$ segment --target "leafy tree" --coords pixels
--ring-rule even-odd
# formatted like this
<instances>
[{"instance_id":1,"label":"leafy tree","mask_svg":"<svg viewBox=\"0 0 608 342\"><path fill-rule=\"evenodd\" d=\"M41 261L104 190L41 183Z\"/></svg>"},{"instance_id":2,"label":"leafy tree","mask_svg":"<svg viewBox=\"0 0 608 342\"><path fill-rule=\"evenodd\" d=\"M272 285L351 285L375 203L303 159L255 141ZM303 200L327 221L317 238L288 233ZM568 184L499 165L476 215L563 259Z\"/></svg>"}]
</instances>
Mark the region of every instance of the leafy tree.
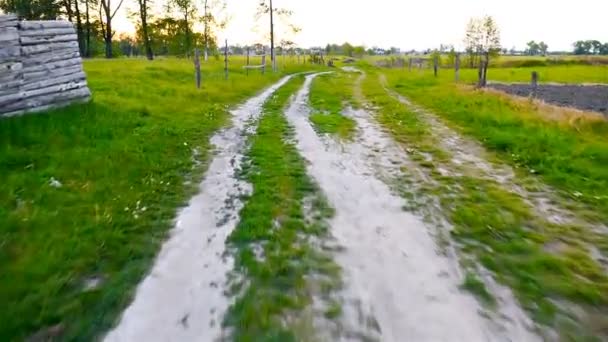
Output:
<instances>
[{"instance_id":1,"label":"leafy tree","mask_svg":"<svg viewBox=\"0 0 608 342\"><path fill-rule=\"evenodd\" d=\"M50 20L55 19L60 13L60 5L58 1L54 0L0 0L0 9L8 13L15 13L19 18L27 20Z\"/></svg>"},{"instance_id":2,"label":"leafy tree","mask_svg":"<svg viewBox=\"0 0 608 342\"><path fill-rule=\"evenodd\" d=\"M527 46L527 48L526 53L529 55L533 55L531 56L537 55L539 54L540 48L539 44L532 40L526 44Z\"/></svg>"},{"instance_id":3,"label":"leafy tree","mask_svg":"<svg viewBox=\"0 0 608 342\"><path fill-rule=\"evenodd\" d=\"M591 54L591 52L592 46L590 41L586 41L580 40L574 43L574 53L577 55L584 55Z\"/></svg>"},{"instance_id":4,"label":"leafy tree","mask_svg":"<svg viewBox=\"0 0 608 342\"><path fill-rule=\"evenodd\" d=\"M346 42L342 44L341 49L343 54L347 56L352 57L353 55L354 49L352 45L350 43Z\"/></svg>"},{"instance_id":5,"label":"leafy tree","mask_svg":"<svg viewBox=\"0 0 608 342\"><path fill-rule=\"evenodd\" d=\"M196 12L196 8L193 0L170 0L169 7L175 8L179 11L183 18L182 24L184 32L184 44L186 56L190 56L190 51L192 47L191 20Z\"/></svg>"},{"instance_id":6,"label":"leafy tree","mask_svg":"<svg viewBox=\"0 0 608 342\"><path fill-rule=\"evenodd\" d=\"M480 37L479 19L471 18L468 23L466 29L465 36L464 40L465 50L469 58L469 64L472 69L476 63L476 60L478 56L478 49Z\"/></svg>"},{"instance_id":7,"label":"leafy tree","mask_svg":"<svg viewBox=\"0 0 608 342\"><path fill-rule=\"evenodd\" d=\"M548 45L543 41L541 41L538 45L540 54L543 54L541 55L546 56L548 52Z\"/></svg>"},{"instance_id":8,"label":"leafy tree","mask_svg":"<svg viewBox=\"0 0 608 342\"><path fill-rule=\"evenodd\" d=\"M469 63L471 67L480 62L483 55L490 56L497 56L501 50L500 39L500 32L494 20L491 16L486 16L482 18L471 18L466 28L464 43L465 43L465 51L469 57Z\"/></svg>"},{"instance_id":9,"label":"leafy tree","mask_svg":"<svg viewBox=\"0 0 608 342\"><path fill-rule=\"evenodd\" d=\"M353 56L359 57L360 58L364 56L365 54L365 47L363 46L355 46L354 48L353 46L352 52Z\"/></svg>"},{"instance_id":10,"label":"leafy tree","mask_svg":"<svg viewBox=\"0 0 608 342\"><path fill-rule=\"evenodd\" d=\"M591 46L591 49L593 54L599 54L602 47L602 43L600 41L596 40L592 40L588 42Z\"/></svg>"}]
</instances>

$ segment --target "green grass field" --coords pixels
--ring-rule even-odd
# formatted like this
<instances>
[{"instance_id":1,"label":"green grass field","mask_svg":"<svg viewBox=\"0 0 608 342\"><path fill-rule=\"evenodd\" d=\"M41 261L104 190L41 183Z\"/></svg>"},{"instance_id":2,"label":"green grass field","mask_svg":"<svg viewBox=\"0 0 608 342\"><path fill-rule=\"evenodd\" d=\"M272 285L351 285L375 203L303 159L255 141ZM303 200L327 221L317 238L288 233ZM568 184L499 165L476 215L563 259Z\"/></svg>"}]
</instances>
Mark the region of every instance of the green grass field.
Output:
<instances>
[{"instance_id":1,"label":"green grass field","mask_svg":"<svg viewBox=\"0 0 608 342\"><path fill-rule=\"evenodd\" d=\"M311 89L310 105L314 111L309 118L318 132L323 133L333 134L343 139L348 139L352 138L356 129L356 124L353 119L344 115L343 112L346 106L353 106L353 85L356 75L339 72L341 73L322 75L314 79Z\"/></svg>"},{"instance_id":2,"label":"green grass field","mask_svg":"<svg viewBox=\"0 0 608 342\"><path fill-rule=\"evenodd\" d=\"M329 69L295 64L288 57L278 72L243 71L244 58L232 58L228 81L224 79L223 62L214 60L204 65L202 89L195 89L192 61L176 59L161 59L150 62L140 59L94 60L84 62L94 101L49 112L0 120L0 262L0 341L24 340L31 336L83 341L94 340L110 328L132 297L134 287L148 270L179 209L196 190L212 152L209 140L212 134L229 123L229 110L288 73ZM597 119L547 119L543 107L461 84L474 81L474 70L462 70L462 83L454 84L452 70L442 69L436 79L429 70L377 69L360 60L357 65L368 73L359 86L357 74L334 70L313 80L310 93L311 123L318 133L334 135L347 145L358 129L353 119L343 114L347 107L365 108L407 153L411 165L403 169L402 195L416 204L403 209L445 216L453 228L444 238L458 247L465 275L462 288L474 293L489 309L499 304L479 273L481 267L491 272L499 282L511 288L519 302L538 323L554 328L567 340L583 340L604 334L608 325L608 275L589 250L592 245L602 257L608 255L608 236L579 224L556 224L538 215L526 199L499 182L463 172L422 115L393 97L384 89L381 74L386 77L386 86L424 108L458 133L483 145L493 162L511 166L524 188L546 183L556 190L557 201L589 224L608 225L608 121ZM241 178L254 186L240 213L240 221L227 242L234 248L236 271L246 276L230 290L238 294L223 321L237 341L315 339L310 319L301 315L316 295L328 300L320 316L331 319L341 316L342 307L327 295L340 287L340 271L329 252L316 248L329 234L327 223L334 211L306 170L307 164L295 147L293 130L282 113L303 81L303 76L295 76L265 102L258 128L249 139ZM540 72L542 82L608 82L607 66L572 65L531 68L491 68L489 80L526 82L532 69ZM586 317L570 317L562 308L576 304ZM413 184L415 170L429 178L428 184Z\"/></svg>"},{"instance_id":3,"label":"green grass field","mask_svg":"<svg viewBox=\"0 0 608 342\"><path fill-rule=\"evenodd\" d=\"M195 185L202 175L210 147L208 142L212 133L227 123L227 110L279 79L282 73L296 71L298 66L290 66L281 73L261 75L254 70L247 77L241 67L243 60L233 62L228 80L224 81L223 62L213 61L203 67L203 88L195 89L192 61L164 58L150 62L139 59L85 61L85 69L94 100L89 104L77 105L47 113L0 120L0 211L0 300L2 307L0 314L0 341L20 340L51 327L61 330L66 339L89 340L112 325L121 309L129 302L133 288L145 273L172 223L177 208L185 203L196 187L183 184L189 180ZM101 279L102 284L98 289L84 290L90 279ZM63 186L51 187L51 180L57 180ZM192 158L202 163L197 167Z\"/></svg>"}]
</instances>

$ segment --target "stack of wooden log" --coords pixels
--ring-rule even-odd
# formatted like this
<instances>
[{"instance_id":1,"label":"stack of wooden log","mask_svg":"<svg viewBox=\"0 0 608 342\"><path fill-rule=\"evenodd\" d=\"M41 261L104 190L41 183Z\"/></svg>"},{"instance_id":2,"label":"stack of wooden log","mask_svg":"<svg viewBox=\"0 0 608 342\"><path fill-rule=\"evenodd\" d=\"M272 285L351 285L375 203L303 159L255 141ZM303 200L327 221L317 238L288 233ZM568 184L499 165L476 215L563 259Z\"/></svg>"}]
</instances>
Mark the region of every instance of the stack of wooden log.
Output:
<instances>
[{"instance_id":1,"label":"stack of wooden log","mask_svg":"<svg viewBox=\"0 0 608 342\"><path fill-rule=\"evenodd\" d=\"M82 62L79 52L77 35L73 25L66 21L18 21L14 15L0 15L0 116L8 116L49 109L62 106L79 101L87 101L90 97L90 93L82 67Z\"/></svg>"}]
</instances>

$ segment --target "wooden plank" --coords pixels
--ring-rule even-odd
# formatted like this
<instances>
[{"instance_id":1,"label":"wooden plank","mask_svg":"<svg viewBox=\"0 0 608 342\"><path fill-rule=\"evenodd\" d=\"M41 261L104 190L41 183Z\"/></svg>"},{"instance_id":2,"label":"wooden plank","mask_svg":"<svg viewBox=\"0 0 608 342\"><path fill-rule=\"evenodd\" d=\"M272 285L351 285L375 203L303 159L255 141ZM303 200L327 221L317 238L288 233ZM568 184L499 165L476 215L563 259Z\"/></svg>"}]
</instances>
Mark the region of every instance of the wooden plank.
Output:
<instances>
[{"instance_id":1,"label":"wooden plank","mask_svg":"<svg viewBox=\"0 0 608 342\"><path fill-rule=\"evenodd\" d=\"M18 26L18 21L15 21L11 22L3 22L5 23L0 22L0 28L8 28L13 27L17 28Z\"/></svg>"},{"instance_id":2,"label":"wooden plank","mask_svg":"<svg viewBox=\"0 0 608 342\"><path fill-rule=\"evenodd\" d=\"M38 54L24 59L22 62L25 68L32 66L41 65L45 64L64 60L68 60L76 58L80 58L80 53L77 49L76 51L72 50L73 51L58 51Z\"/></svg>"},{"instance_id":3,"label":"wooden plank","mask_svg":"<svg viewBox=\"0 0 608 342\"><path fill-rule=\"evenodd\" d=\"M23 109L21 108L15 108L16 104L22 101L35 97L57 93L65 92L69 90L81 88L86 88L87 86L85 81L81 81L77 82L71 82L58 85L54 85L43 88L36 89L24 91L20 91L19 93L2 96L0 98L0 105L8 110Z\"/></svg>"},{"instance_id":4,"label":"wooden plank","mask_svg":"<svg viewBox=\"0 0 608 342\"><path fill-rule=\"evenodd\" d=\"M5 28L0 28L0 43L4 46L5 43L6 45L6 42L17 41L18 43L19 37L19 33L16 27L9 27Z\"/></svg>"},{"instance_id":5,"label":"wooden plank","mask_svg":"<svg viewBox=\"0 0 608 342\"><path fill-rule=\"evenodd\" d=\"M25 46L21 47L21 54L24 56L29 56L53 51L70 52L74 51L78 51L78 44L77 40L72 42L66 42L58 43L44 44Z\"/></svg>"},{"instance_id":6,"label":"wooden plank","mask_svg":"<svg viewBox=\"0 0 608 342\"><path fill-rule=\"evenodd\" d=\"M57 28L38 30L28 30L20 31L20 36L22 37L53 36L63 35L76 34L76 31L74 27L67 28Z\"/></svg>"},{"instance_id":7,"label":"wooden plank","mask_svg":"<svg viewBox=\"0 0 608 342\"><path fill-rule=\"evenodd\" d=\"M0 62L8 61L12 61L15 57L16 58L21 56L21 51L20 47L18 45L14 46L3 46L0 50Z\"/></svg>"},{"instance_id":8,"label":"wooden plank","mask_svg":"<svg viewBox=\"0 0 608 342\"><path fill-rule=\"evenodd\" d=\"M38 72L48 70L53 70L61 68L65 68L75 66L81 66L83 60L79 57L74 58L62 59L55 61L50 61L46 63L26 65L26 66L21 68L22 72L27 73ZM24 65L26 63L21 63Z\"/></svg>"},{"instance_id":9,"label":"wooden plank","mask_svg":"<svg viewBox=\"0 0 608 342\"><path fill-rule=\"evenodd\" d=\"M47 29L64 28L73 27L73 24L67 21L23 21L19 23L20 30L42 30Z\"/></svg>"},{"instance_id":10,"label":"wooden plank","mask_svg":"<svg viewBox=\"0 0 608 342\"><path fill-rule=\"evenodd\" d=\"M79 103L85 103L90 100L90 96L85 96L79 97L78 95L74 95L75 97L62 101L56 101L55 103L51 104L23 110L18 110L2 114L0 110L0 118L4 117L8 117L17 116L30 113L35 113L47 111L53 109L64 107L72 104Z\"/></svg>"},{"instance_id":11,"label":"wooden plank","mask_svg":"<svg viewBox=\"0 0 608 342\"><path fill-rule=\"evenodd\" d=\"M35 37L21 37L20 40L21 44L25 46L27 45L48 44L52 44L70 42L77 42L77 34L70 34L68 35L49 36ZM0 38L1 40L1 35Z\"/></svg>"},{"instance_id":12,"label":"wooden plank","mask_svg":"<svg viewBox=\"0 0 608 342\"><path fill-rule=\"evenodd\" d=\"M0 23L6 22L17 21L18 19L18 17L16 15L12 14L2 14L4 15L0 15Z\"/></svg>"},{"instance_id":13,"label":"wooden plank","mask_svg":"<svg viewBox=\"0 0 608 342\"><path fill-rule=\"evenodd\" d=\"M50 70L46 70L35 72L23 72L23 77L26 82L32 80L42 80L55 77L63 76L76 73L82 71L82 67L79 65L65 68L59 68Z\"/></svg>"},{"instance_id":14,"label":"wooden plank","mask_svg":"<svg viewBox=\"0 0 608 342\"><path fill-rule=\"evenodd\" d=\"M0 97L5 96L12 94L18 93L20 90L20 88L23 83L23 79L16 79L9 81L1 83L0 84Z\"/></svg>"},{"instance_id":15,"label":"wooden plank","mask_svg":"<svg viewBox=\"0 0 608 342\"><path fill-rule=\"evenodd\" d=\"M13 62L3 62L5 63L0 62L0 78L5 75L9 73L15 73L20 72L23 68L23 64L20 62L15 62L17 61Z\"/></svg>"},{"instance_id":16,"label":"wooden plank","mask_svg":"<svg viewBox=\"0 0 608 342\"><path fill-rule=\"evenodd\" d=\"M61 76L51 78L43 80L24 80L24 81L21 87L22 91L40 89L59 84L73 82L77 82L86 81L86 74L81 71L79 72L73 73Z\"/></svg>"},{"instance_id":17,"label":"wooden plank","mask_svg":"<svg viewBox=\"0 0 608 342\"><path fill-rule=\"evenodd\" d=\"M38 111L53 108L59 105L76 101L86 101L90 99L90 93L89 89L85 87L86 88L76 88L66 91L50 93L35 97L21 99L20 101L15 102L10 105L2 107L1 111L5 113L9 113L22 110L31 111Z\"/></svg>"}]
</instances>

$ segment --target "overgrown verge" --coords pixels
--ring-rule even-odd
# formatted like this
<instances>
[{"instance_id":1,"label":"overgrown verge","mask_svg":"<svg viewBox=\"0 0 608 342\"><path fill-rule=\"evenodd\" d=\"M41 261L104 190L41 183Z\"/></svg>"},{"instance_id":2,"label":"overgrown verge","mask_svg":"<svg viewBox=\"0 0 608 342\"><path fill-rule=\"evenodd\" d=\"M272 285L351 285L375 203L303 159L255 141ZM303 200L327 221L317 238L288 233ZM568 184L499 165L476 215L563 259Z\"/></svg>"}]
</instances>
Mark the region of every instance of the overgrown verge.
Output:
<instances>
[{"instance_id":1,"label":"overgrown verge","mask_svg":"<svg viewBox=\"0 0 608 342\"><path fill-rule=\"evenodd\" d=\"M235 247L237 273L243 273L243 279L234 284L232 291L238 297L229 310L224 323L232 328L233 338L238 341L281 341L314 340L314 321L319 317L310 311L315 291L326 294L339 285L339 268L333 263L332 259L318 248L327 231L323 221L334 213L307 174L305 164L292 141L293 133L284 116L283 112L290 97L303 83L303 77L296 77L282 87L265 103L257 131L250 139L250 145L242 175L254 188L240 214L240 222L229 238L230 244ZM326 309L325 316L331 318L340 313L334 304Z\"/></svg>"},{"instance_id":2,"label":"overgrown verge","mask_svg":"<svg viewBox=\"0 0 608 342\"><path fill-rule=\"evenodd\" d=\"M120 311L130 302L133 289L148 269L178 209L196 189L194 185L202 176L210 147L208 141L212 133L228 122L227 108L253 95L263 87L277 80L281 75L255 75L233 74L227 83L222 77L206 80L201 91L194 88L190 63L185 60L168 59L148 62L142 60L86 61L85 68L94 99L90 104L73 106L52 112L0 120L0 274L0 341L14 341L29 338L90 341L113 325ZM205 65L205 72L222 75L222 63L211 62Z\"/></svg>"},{"instance_id":3,"label":"overgrown verge","mask_svg":"<svg viewBox=\"0 0 608 342\"><path fill-rule=\"evenodd\" d=\"M351 73L337 72L335 73L321 75L315 78L312 83L310 93L310 104L313 111L309 118L316 130L321 133L334 134L343 139L352 139L356 130L356 124L353 119L343 115L343 110L345 105L353 106L353 85L355 76Z\"/></svg>"},{"instance_id":4,"label":"overgrown verge","mask_svg":"<svg viewBox=\"0 0 608 342\"><path fill-rule=\"evenodd\" d=\"M604 318L608 305L608 278L599 263L591 257L588 247L606 248L606 241L580 227L551 224L541 217L535 216L530 206L518 195L505 189L501 184L490 180L467 176L452 163L447 152L440 149L431 131L424 121L419 118L416 112L403 105L383 91L376 77L370 76L363 82L364 93L377 109L377 118L406 149L425 177L400 189L416 193L403 193L412 200L422 201L422 205L409 208L427 214L424 207L435 198L439 198L439 207L452 225L451 233L461 253L461 263L470 273L462 287L471 290L487 303L495 302L482 282L474 276L477 263L494 273L496 279L511 288L524 308L528 310L536 321L556 329L563 337L577 339L605 337L608 321ZM405 174L415 177L411 170L404 170Z\"/></svg>"},{"instance_id":5,"label":"overgrown verge","mask_svg":"<svg viewBox=\"0 0 608 342\"><path fill-rule=\"evenodd\" d=\"M608 142L605 138L608 133L608 122L595 120L579 120L575 122L558 122L542 119L542 112L537 112L533 105L513 101L493 94L475 91L425 77L416 77L403 74L388 76L391 86L417 103L430 109L445 119L460 131L477 139L489 150L497 153L500 158L518 169L538 175L548 184L561 191L564 197L587 206L589 210L584 213L588 219L608 223L608 168Z\"/></svg>"}]
</instances>

